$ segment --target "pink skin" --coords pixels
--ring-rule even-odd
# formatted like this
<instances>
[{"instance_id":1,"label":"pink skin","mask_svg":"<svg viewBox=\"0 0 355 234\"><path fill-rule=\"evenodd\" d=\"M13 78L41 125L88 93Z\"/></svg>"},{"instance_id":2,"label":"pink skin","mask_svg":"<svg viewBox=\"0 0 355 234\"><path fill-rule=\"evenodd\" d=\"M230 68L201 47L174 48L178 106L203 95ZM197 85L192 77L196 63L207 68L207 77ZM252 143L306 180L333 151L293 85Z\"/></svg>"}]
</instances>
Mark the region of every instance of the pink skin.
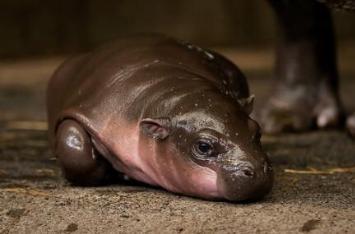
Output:
<instances>
[{"instance_id":1,"label":"pink skin","mask_svg":"<svg viewBox=\"0 0 355 234\"><path fill-rule=\"evenodd\" d=\"M112 155L106 158L111 162L115 169L125 174L129 177L155 186L160 186L172 192L207 198L208 199L220 198L224 195L217 189L217 173L209 168L200 166L191 160L181 156L176 148L170 144L166 147L159 146L157 141L142 134L137 123L128 123L125 121L115 121L109 123L99 136L100 140L105 143ZM117 134L116 129L119 129L122 134ZM116 136L114 139L110 136ZM116 125L121 122L120 126Z\"/></svg>"}]
</instances>

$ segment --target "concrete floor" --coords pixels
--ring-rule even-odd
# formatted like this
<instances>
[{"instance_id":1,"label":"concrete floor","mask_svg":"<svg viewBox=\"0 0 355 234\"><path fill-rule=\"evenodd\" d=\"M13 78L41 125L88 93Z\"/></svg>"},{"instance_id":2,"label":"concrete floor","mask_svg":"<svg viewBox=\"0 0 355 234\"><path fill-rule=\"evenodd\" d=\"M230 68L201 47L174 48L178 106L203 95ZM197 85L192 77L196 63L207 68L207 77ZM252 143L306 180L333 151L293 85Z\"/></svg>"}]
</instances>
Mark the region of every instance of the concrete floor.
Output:
<instances>
[{"instance_id":1,"label":"concrete floor","mask_svg":"<svg viewBox=\"0 0 355 234\"><path fill-rule=\"evenodd\" d=\"M269 153L275 169L275 185L272 193L260 202L245 204L206 201L173 194L154 188L129 184L94 188L71 187L62 179L54 158L47 145L44 99L45 84L49 76L60 62L60 58L0 62L0 233L142 233L298 233L302 232L323 233L355 233L355 144L343 131L324 131L299 134L285 134L281 136L263 136L264 149ZM256 109L260 109L266 96L272 89L271 81L270 53L232 52L228 54L243 67L250 79L250 85L257 98ZM342 87L346 107L354 109L355 85L353 66L345 66Z\"/></svg>"}]
</instances>

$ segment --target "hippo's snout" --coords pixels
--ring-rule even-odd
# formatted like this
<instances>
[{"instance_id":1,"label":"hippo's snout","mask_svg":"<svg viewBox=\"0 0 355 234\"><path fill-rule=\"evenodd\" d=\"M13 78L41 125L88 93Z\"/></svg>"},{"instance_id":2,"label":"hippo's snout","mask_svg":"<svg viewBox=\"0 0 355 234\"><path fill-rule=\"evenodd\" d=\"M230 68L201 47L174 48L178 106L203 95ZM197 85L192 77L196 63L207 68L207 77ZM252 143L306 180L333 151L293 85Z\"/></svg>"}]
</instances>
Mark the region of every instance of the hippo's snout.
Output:
<instances>
[{"instance_id":1,"label":"hippo's snout","mask_svg":"<svg viewBox=\"0 0 355 234\"><path fill-rule=\"evenodd\" d=\"M234 201L239 201L254 200L262 198L264 196L271 190L273 182L273 174L271 165L266 161L256 166L248 162L241 162L230 165L224 165L220 168L220 172L218 176L218 186L220 191L227 200Z\"/></svg>"}]
</instances>

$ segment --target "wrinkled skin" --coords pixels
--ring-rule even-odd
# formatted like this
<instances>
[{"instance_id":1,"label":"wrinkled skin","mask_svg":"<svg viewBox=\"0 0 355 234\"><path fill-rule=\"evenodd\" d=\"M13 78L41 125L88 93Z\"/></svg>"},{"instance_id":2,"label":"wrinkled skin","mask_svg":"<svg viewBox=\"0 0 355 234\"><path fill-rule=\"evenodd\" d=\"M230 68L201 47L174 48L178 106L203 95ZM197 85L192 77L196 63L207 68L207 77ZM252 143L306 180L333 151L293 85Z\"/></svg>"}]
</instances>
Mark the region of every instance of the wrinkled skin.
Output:
<instances>
[{"instance_id":1,"label":"wrinkled skin","mask_svg":"<svg viewBox=\"0 0 355 234\"><path fill-rule=\"evenodd\" d=\"M334 39L333 24L329 8L325 5L317 1L303 0L269 0L276 14L280 26L281 36L276 58L276 77L278 80L278 84L276 92L270 99L261 114L260 121L264 132L271 133L277 133L287 131L301 131L308 130L315 127L320 128L338 127L343 123L344 115L344 111L338 93L338 73L336 61L336 53ZM323 0L328 6L347 9L355 9L355 1L329 0ZM350 133L355 133L355 124L352 120L355 116L349 118L346 125Z\"/></svg>"},{"instance_id":2,"label":"wrinkled skin","mask_svg":"<svg viewBox=\"0 0 355 234\"><path fill-rule=\"evenodd\" d=\"M123 39L84 55L67 60L53 75L48 88L48 112L50 143L67 179L75 185L99 185L113 182L125 175L133 179L156 186L160 186L172 192L208 199L225 199L233 201L256 200L268 193L272 187L273 177L272 169L266 155L261 148L259 125L249 117L252 108L252 101L245 78L236 66L215 52L207 51L190 44L176 41L163 36L154 35Z\"/></svg>"}]
</instances>

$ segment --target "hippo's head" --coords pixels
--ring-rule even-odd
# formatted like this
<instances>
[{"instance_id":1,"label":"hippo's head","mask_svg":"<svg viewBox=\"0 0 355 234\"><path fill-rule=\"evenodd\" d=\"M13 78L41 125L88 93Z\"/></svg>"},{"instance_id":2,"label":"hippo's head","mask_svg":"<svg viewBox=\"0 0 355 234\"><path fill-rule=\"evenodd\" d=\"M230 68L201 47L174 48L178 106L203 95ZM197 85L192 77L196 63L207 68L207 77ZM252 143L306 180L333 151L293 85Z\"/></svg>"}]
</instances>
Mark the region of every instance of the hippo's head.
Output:
<instances>
[{"instance_id":1,"label":"hippo's head","mask_svg":"<svg viewBox=\"0 0 355 234\"><path fill-rule=\"evenodd\" d=\"M151 138L151 147L155 153L154 162L155 172L157 176L157 183L168 190L189 195L211 199L225 199L233 201L255 200L261 198L269 192L272 186L273 178L272 168L265 153L263 152L260 141L260 130L258 124L250 118L246 106L238 105L234 100L214 92L201 92L182 105L178 105L175 111L176 117L149 118L143 119L140 123L141 132Z\"/></svg>"}]
</instances>

